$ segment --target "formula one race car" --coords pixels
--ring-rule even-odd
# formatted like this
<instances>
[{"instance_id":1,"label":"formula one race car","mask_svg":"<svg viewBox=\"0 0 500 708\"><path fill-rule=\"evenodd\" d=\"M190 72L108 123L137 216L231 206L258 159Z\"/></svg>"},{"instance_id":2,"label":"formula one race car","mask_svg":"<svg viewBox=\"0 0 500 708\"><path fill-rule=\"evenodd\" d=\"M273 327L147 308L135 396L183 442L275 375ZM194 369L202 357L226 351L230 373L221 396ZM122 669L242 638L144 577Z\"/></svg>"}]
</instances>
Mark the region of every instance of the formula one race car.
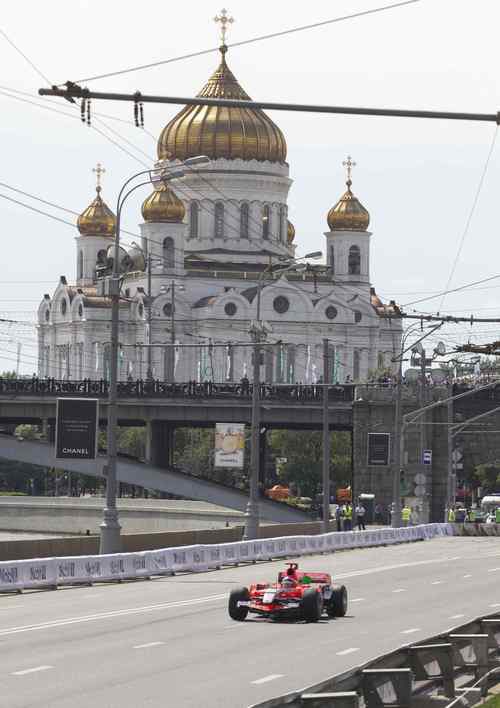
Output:
<instances>
[{"instance_id":1,"label":"formula one race car","mask_svg":"<svg viewBox=\"0 0 500 708\"><path fill-rule=\"evenodd\" d=\"M277 583L257 583L247 587L236 588L232 590L229 597L228 610L230 617L237 621L245 620L249 612L272 618L301 619L310 622L317 622L325 611L329 617L344 617L347 611L347 591L344 585L333 584L330 574L324 573L299 571L297 563L288 563L286 571L279 571Z\"/></svg>"}]
</instances>

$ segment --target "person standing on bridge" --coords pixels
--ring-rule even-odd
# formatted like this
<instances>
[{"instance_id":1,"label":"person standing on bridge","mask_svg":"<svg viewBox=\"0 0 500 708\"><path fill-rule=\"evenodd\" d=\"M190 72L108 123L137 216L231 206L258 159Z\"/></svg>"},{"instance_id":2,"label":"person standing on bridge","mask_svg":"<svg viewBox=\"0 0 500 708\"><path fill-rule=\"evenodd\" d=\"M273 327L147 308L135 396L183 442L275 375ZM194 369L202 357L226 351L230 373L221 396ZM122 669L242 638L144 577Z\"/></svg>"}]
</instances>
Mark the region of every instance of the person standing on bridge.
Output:
<instances>
[{"instance_id":1,"label":"person standing on bridge","mask_svg":"<svg viewBox=\"0 0 500 708\"><path fill-rule=\"evenodd\" d=\"M344 520L343 527L344 531L352 531L353 508L350 502L347 502L344 513Z\"/></svg>"},{"instance_id":2,"label":"person standing on bridge","mask_svg":"<svg viewBox=\"0 0 500 708\"><path fill-rule=\"evenodd\" d=\"M356 521L357 526L359 531L366 530L364 519L365 518L366 510L361 501L359 501L355 509Z\"/></svg>"},{"instance_id":3,"label":"person standing on bridge","mask_svg":"<svg viewBox=\"0 0 500 708\"><path fill-rule=\"evenodd\" d=\"M450 507L448 511L448 514L447 519L449 523L454 523L456 518L455 511L453 507Z\"/></svg>"},{"instance_id":4,"label":"person standing on bridge","mask_svg":"<svg viewBox=\"0 0 500 708\"><path fill-rule=\"evenodd\" d=\"M411 508L405 503L401 511L401 516L403 527L408 527L410 522L411 514Z\"/></svg>"}]
</instances>

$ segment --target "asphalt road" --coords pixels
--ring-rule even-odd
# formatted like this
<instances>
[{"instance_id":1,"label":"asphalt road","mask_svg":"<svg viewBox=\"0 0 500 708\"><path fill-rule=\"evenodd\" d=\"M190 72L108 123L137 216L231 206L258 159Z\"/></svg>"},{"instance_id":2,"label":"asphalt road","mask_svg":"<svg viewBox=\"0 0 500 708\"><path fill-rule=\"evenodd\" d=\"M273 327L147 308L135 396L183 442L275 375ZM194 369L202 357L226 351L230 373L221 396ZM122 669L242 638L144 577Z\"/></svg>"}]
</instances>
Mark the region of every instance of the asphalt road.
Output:
<instances>
[{"instance_id":1,"label":"asphalt road","mask_svg":"<svg viewBox=\"0 0 500 708\"><path fill-rule=\"evenodd\" d=\"M349 587L350 607L347 617L313 624L272 622L257 618L235 623L226 615L227 593L232 586L274 578L283 564L279 562L146 581L0 596L0 707L5 708L131 708L175 706L179 708L243 708L258 701L312 684L399 646L463 623L479 615L500 611L500 545L497 538L449 538L392 547L348 551L302 559L301 567L329 571Z\"/></svg>"}]
</instances>

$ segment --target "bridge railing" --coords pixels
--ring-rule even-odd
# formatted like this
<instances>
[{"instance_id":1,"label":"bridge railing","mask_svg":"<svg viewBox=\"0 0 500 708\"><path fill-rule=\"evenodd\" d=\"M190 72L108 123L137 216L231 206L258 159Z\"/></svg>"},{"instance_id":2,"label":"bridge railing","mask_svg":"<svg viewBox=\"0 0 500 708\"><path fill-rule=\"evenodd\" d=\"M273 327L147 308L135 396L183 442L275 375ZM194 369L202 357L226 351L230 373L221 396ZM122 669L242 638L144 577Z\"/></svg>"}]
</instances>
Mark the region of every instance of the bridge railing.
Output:
<instances>
[{"instance_id":1,"label":"bridge railing","mask_svg":"<svg viewBox=\"0 0 500 708\"><path fill-rule=\"evenodd\" d=\"M201 383L194 381L172 383L159 380L149 380L140 379L131 381L119 381L118 386L118 397L123 398L200 399L227 399L250 400L252 396L252 384L244 381L238 383L205 381ZM109 385L106 379L61 380L50 378L34 378L14 379L0 378L0 396L58 396L75 396L107 398ZM265 401L284 401L292 403L322 402L324 386L320 384L274 384L261 383L260 388L260 400ZM355 386L351 384L330 384L328 388L329 401L333 403L351 403L355 397Z\"/></svg>"}]
</instances>

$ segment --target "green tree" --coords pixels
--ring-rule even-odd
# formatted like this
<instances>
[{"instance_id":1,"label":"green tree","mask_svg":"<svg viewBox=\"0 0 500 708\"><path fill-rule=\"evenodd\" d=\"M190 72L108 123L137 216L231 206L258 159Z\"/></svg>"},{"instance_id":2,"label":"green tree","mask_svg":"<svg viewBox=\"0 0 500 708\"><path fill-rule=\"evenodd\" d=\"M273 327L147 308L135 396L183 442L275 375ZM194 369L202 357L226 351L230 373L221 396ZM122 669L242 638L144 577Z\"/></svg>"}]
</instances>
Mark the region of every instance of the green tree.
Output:
<instances>
[{"instance_id":1,"label":"green tree","mask_svg":"<svg viewBox=\"0 0 500 708\"><path fill-rule=\"evenodd\" d=\"M480 484L483 489L483 494L495 492L500 488L500 461L495 461L478 465L474 469L474 477Z\"/></svg>"}]
</instances>

